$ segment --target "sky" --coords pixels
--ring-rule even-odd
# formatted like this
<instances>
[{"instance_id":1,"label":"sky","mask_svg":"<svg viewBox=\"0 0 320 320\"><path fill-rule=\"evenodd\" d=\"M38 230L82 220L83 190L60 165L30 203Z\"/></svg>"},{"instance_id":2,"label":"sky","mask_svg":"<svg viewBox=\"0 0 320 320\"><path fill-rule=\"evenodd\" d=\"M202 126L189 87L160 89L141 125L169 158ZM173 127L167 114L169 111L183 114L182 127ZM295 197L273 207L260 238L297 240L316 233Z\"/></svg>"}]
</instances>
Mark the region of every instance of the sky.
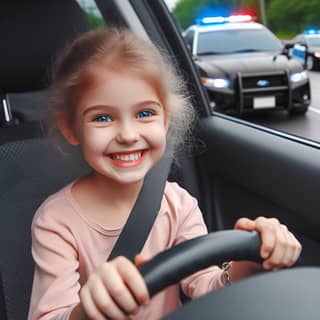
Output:
<instances>
[{"instance_id":1,"label":"sky","mask_svg":"<svg viewBox=\"0 0 320 320\"><path fill-rule=\"evenodd\" d=\"M176 3L180 1L178 0L165 0L165 2L170 10L173 9Z\"/></svg>"}]
</instances>

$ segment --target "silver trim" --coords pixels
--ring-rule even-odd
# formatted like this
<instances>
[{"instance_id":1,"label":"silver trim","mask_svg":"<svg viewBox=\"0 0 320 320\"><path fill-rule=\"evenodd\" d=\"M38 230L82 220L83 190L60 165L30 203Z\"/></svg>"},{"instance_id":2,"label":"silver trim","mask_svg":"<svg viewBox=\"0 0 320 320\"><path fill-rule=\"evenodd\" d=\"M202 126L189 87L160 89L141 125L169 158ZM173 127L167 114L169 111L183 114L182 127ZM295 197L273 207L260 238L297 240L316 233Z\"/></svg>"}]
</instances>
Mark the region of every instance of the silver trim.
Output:
<instances>
[{"instance_id":1,"label":"silver trim","mask_svg":"<svg viewBox=\"0 0 320 320\"><path fill-rule=\"evenodd\" d=\"M12 117L9 104L7 104L7 100L8 99L4 98L2 100L2 105L4 116L5 122L9 123L12 119Z\"/></svg>"},{"instance_id":2,"label":"silver trim","mask_svg":"<svg viewBox=\"0 0 320 320\"><path fill-rule=\"evenodd\" d=\"M119 1L114 1L115 5L119 8L119 10L125 19L130 29L139 36L143 38L144 40L151 41L140 20L136 13L131 5L128 0L117 0Z\"/></svg>"},{"instance_id":3,"label":"silver trim","mask_svg":"<svg viewBox=\"0 0 320 320\"><path fill-rule=\"evenodd\" d=\"M260 125L250 122L243 120L227 115L212 111L212 115L214 116L222 118L250 127L281 137L292 141L301 143L305 145L314 147L318 149L320 149L320 142L316 142L316 141L303 138L290 134L273 129Z\"/></svg>"}]
</instances>

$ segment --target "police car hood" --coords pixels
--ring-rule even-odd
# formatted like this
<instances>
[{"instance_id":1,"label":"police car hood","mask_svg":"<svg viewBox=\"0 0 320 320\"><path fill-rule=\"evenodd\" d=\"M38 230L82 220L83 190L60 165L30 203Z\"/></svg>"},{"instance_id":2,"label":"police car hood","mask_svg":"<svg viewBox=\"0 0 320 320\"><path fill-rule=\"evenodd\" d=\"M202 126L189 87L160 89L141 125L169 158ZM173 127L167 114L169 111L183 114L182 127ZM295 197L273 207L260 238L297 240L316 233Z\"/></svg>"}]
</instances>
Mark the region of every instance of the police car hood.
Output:
<instances>
[{"instance_id":1,"label":"police car hood","mask_svg":"<svg viewBox=\"0 0 320 320\"><path fill-rule=\"evenodd\" d=\"M244 73L259 73L283 71L288 69L291 72L301 71L302 69L301 65L296 61L292 59L289 59L284 55L277 53L252 53L248 54L244 54L214 55L198 56L195 62L206 75L210 77L225 76L232 78L239 72Z\"/></svg>"}]
</instances>

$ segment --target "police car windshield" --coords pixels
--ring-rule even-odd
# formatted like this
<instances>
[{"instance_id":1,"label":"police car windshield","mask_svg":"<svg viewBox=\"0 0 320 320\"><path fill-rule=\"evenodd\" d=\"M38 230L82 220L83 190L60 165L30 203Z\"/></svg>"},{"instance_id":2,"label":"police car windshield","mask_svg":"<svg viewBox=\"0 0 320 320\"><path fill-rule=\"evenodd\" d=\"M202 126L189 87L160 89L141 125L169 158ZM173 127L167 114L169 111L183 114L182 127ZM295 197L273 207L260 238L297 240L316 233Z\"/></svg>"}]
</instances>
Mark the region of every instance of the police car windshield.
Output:
<instances>
[{"instance_id":1,"label":"police car windshield","mask_svg":"<svg viewBox=\"0 0 320 320\"><path fill-rule=\"evenodd\" d=\"M274 52L278 52L282 50L281 42L269 31L266 29L263 28L259 29L236 29L218 30L202 31L199 33L197 55L216 54L229 54L238 53L267 51Z\"/></svg>"},{"instance_id":2,"label":"police car windshield","mask_svg":"<svg viewBox=\"0 0 320 320\"><path fill-rule=\"evenodd\" d=\"M320 36L318 37L308 37L308 40L307 41L309 46L314 47L320 47Z\"/></svg>"}]
</instances>

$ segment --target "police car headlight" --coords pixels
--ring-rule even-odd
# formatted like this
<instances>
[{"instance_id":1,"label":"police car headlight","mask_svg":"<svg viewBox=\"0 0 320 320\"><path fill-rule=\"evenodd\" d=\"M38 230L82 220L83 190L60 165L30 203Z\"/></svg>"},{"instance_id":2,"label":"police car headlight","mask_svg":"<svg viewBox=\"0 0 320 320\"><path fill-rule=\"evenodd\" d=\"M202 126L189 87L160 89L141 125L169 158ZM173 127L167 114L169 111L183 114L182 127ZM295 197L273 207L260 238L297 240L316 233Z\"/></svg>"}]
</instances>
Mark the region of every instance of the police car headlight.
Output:
<instances>
[{"instance_id":1,"label":"police car headlight","mask_svg":"<svg viewBox=\"0 0 320 320\"><path fill-rule=\"evenodd\" d=\"M295 83L308 79L308 75L306 71L302 71L304 72L295 73L291 74L290 77L290 81L294 83Z\"/></svg>"},{"instance_id":2,"label":"police car headlight","mask_svg":"<svg viewBox=\"0 0 320 320\"><path fill-rule=\"evenodd\" d=\"M320 52L314 52L314 56L317 58L320 58Z\"/></svg>"},{"instance_id":3,"label":"police car headlight","mask_svg":"<svg viewBox=\"0 0 320 320\"><path fill-rule=\"evenodd\" d=\"M231 80L226 78L211 78L201 77L201 81L204 86L208 88L214 88L219 89L230 88L231 86Z\"/></svg>"}]
</instances>

